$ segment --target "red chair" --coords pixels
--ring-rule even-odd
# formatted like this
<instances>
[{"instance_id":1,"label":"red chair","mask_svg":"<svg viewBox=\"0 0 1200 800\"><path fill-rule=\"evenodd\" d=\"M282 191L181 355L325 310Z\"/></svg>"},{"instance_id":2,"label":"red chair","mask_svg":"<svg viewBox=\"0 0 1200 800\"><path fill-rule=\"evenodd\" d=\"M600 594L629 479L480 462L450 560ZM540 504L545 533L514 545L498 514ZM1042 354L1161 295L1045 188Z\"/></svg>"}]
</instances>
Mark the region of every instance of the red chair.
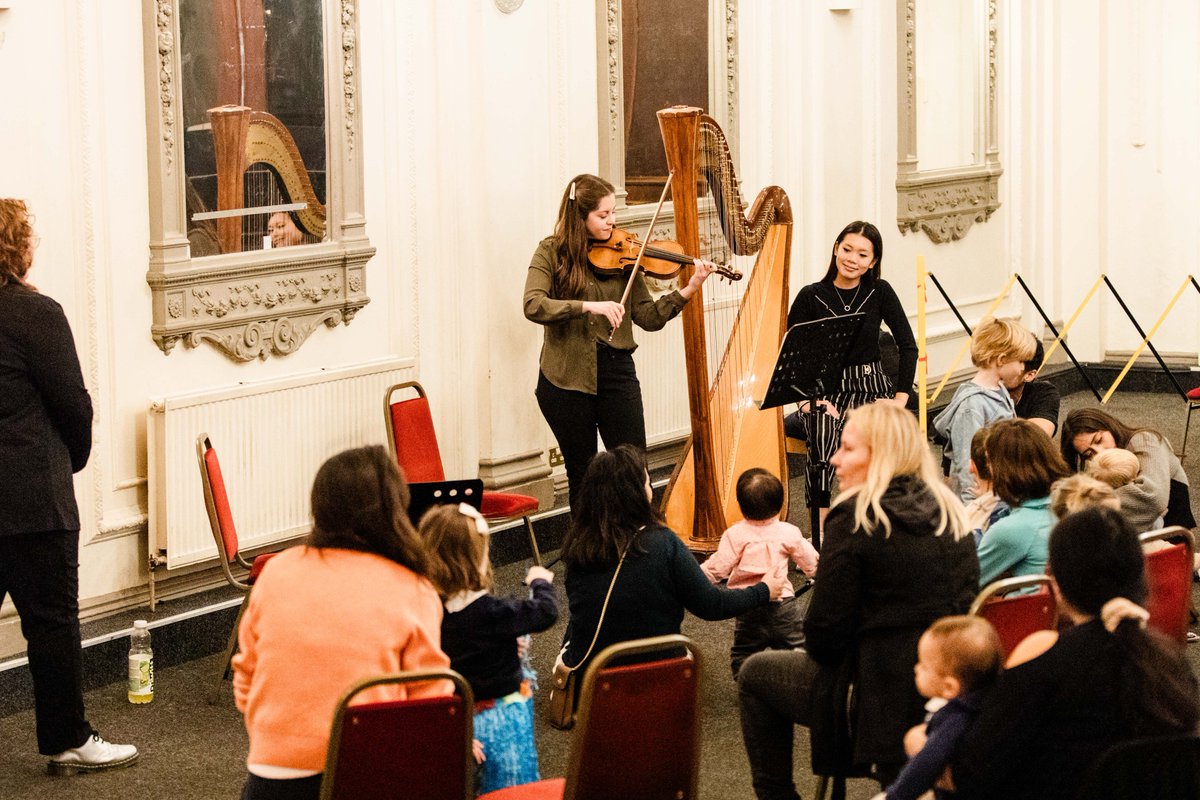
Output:
<instances>
[{"instance_id":1,"label":"red chair","mask_svg":"<svg viewBox=\"0 0 1200 800\"><path fill-rule=\"evenodd\" d=\"M410 381L389 387L385 395L385 417L387 425L389 447L409 482L438 482L446 480L427 394L418 382ZM534 564L541 564L540 552L530 517L539 507L539 501L532 496L484 490L479 512L491 523L500 524L520 518L524 521L529 538ZM394 401L396 394L410 389L416 393L415 397Z\"/></svg>"},{"instance_id":2,"label":"red chair","mask_svg":"<svg viewBox=\"0 0 1200 800\"><path fill-rule=\"evenodd\" d=\"M1051 579L1043 574L1004 579L991 583L980 592L972 604L968 613L982 617L990 622L998 633L1006 659L1020 642L1031 633L1042 630L1056 630L1058 614ZM1037 586L1035 593L1013 594Z\"/></svg>"},{"instance_id":3,"label":"red chair","mask_svg":"<svg viewBox=\"0 0 1200 800\"><path fill-rule=\"evenodd\" d=\"M472 753L474 699L469 685L458 673L448 670L406 672L368 679L355 684L340 698L335 712L320 793L321 800L469 800L474 797L473 779L475 764ZM365 691L384 686L399 686L445 678L453 682L456 693L435 697L392 700L355 704L353 700Z\"/></svg>"},{"instance_id":4,"label":"red chair","mask_svg":"<svg viewBox=\"0 0 1200 800\"><path fill-rule=\"evenodd\" d=\"M1193 569L1194 542L1191 532L1179 526L1174 526L1144 533L1139 536L1145 555L1145 572L1148 590L1145 606L1150 613L1148 624L1181 643L1186 642L1189 627Z\"/></svg>"},{"instance_id":5,"label":"red chair","mask_svg":"<svg viewBox=\"0 0 1200 800\"><path fill-rule=\"evenodd\" d=\"M1200 386L1187 391L1186 396L1188 404L1185 426L1185 431L1181 450L1179 454L1180 459L1185 456L1187 447L1188 435L1192 414L1195 410L1200 409Z\"/></svg>"},{"instance_id":6,"label":"red chair","mask_svg":"<svg viewBox=\"0 0 1200 800\"><path fill-rule=\"evenodd\" d=\"M700 712L699 703L700 653L686 636L671 635L615 644L602 651L588 667L582 686L576 727L571 738L567 777L506 788L481 795L479 800L608 800L615 798L637 798L641 800L678 800L698 797ZM634 655L684 649L688 654L645 663L609 667L613 661Z\"/></svg>"},{"instance_id":7,"label":"red chair","mask_svg":"<svg viewBox=\"0 0 1200 800\"><path fill-rule=\"evenodd\" d=\"M267 561L277 553L271 552L255 556L252 562L248 562L242 555L223 476L217 454L206 433L200 433L196 441L198 462L206 508L212 533L217 547L225 577L229 584L243 592L244 596L231 632L218 678L218 687L209 700L215 702L225 681L231 677L231 661L237 647L239 626L249 600L249 593ZM234 567L247 571L244 577L235 576Z\"/></svg>"}]
</instances>

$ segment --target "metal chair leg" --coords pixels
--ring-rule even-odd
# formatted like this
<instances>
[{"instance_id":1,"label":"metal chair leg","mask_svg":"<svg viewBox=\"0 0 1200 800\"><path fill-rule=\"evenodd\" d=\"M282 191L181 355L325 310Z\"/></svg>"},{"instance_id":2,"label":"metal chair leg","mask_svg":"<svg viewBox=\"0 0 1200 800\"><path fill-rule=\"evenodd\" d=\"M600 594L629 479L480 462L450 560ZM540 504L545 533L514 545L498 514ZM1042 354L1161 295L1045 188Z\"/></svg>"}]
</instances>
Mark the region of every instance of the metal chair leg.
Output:
<instances>
[{"instance_id":1,"label":"metal chair leg","mask_svg":"<svg viewBox=\"0 0 1200 800\"><path fill-rule=\"evenodd\" d=\"M237 614L217 676L216 685L211 692L208 699L210 705L219 702L224 693L225 682L232 677L231 661L237 650L238 640L238 633L241 621L248 605L249 597L249 592L246 592Z\"/></svg>"},{"instance_id":2,"label":"metal chair leg","mask_svg":"<svg viewBox=\"0 0 1200 800\"><path fill-rule=\"evenodd\" d=\"M531 519L529 515L525 515L523 518L527 530L531 548L533 563L538 566L542 566L542 561L540 551Z\"/></svg>"},{"instance_id":3,"label":"metal chair leg","mask_svg":"<svg viewBox=\"0 0 1200 800\"><path fill-rule=\"evenodd\" d=\"M1181 458L1185 456L1188 442L1188 436L1192 414L1197 408L1197 404L1189 402L1186 416L1185 427L1185 431L1179 457Z\"/></svg>"}]
</instances>

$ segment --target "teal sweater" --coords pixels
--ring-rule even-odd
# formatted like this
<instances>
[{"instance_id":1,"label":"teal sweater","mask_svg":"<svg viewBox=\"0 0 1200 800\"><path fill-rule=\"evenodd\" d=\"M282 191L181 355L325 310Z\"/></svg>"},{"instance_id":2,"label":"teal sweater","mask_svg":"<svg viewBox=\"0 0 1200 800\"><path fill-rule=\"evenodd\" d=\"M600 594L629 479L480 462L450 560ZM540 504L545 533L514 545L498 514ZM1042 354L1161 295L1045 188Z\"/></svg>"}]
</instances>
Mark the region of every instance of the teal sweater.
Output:
<instances>
[{"instance_id":1,"label":"teal sweater","mask_svg":"<svg viewBox=\"0 0 1200 800\"><path fill-rule=\"evenodd\" d=\"M984 587L1009 571L1013 577L1045 574L1048 557L1048 536L1056 520L1049 509L1049 497L1027 500L1015 507L1008 516L1000 520L990 527L983 536L978 548L978 557L980 565L980 586Z\"/></svg>"}]
</instances>

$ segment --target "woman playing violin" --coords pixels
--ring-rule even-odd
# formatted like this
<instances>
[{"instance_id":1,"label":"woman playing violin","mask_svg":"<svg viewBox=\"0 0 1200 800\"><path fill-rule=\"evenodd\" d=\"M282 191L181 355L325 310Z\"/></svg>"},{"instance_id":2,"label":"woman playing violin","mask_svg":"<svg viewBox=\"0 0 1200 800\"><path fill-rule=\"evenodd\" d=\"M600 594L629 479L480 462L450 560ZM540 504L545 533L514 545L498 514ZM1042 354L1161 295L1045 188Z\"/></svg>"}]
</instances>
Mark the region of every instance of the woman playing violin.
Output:
<instances>
[{"instance_id":1,"label":"woman playing violin","mask_svg":"<svg viewBox=\"0 0 1200 800\"><path fill-rule=\"evenodd\" d=\"M526 318L543 326L544 336L536 398L564 457L572 508L583 475L597 451L597 431L608 450L625 443L645 449L646 441L642 399L632 354L635 348L631 322L648 331L659 330L678 313L714 269L711 263L694 259L695 270L687 284L654 300L640 274L634 275L627 305L620 302L628 280L627 276L599 274L589 263L588 251L593 242L609 240L615 228L615 190L609 181L584 173L572 179L564 191L553 234L542 240L533 256L525 283L524 310Z\"/></svg>"}]
</instances>

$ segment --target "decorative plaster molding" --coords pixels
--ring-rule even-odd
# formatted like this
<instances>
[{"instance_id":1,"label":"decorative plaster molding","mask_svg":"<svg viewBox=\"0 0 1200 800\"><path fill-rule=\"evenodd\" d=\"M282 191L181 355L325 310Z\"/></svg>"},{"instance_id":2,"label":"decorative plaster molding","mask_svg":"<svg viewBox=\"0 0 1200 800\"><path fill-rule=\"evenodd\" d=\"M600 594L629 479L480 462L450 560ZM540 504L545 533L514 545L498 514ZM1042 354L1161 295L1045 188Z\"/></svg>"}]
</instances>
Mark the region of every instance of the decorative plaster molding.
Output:
<instances>
[{"instance_id":1,"label":"decorative plaster molding","mask_svg":"<svg viewBox=\"0 0 1200 800\"><path fill-rule=\"evenodd\" d=\"M984 80L981 119L976 120L976 129L982 129L984 157L976 164L948 169L921 171L919 167L916 116L916 46L915 33L917 0L907 0L898 9L898 23L901 40L898 49L900 98L898 104L897 223L902 233L924 231L935 244L962 239L975 222L984 222L999 208L998 179L1003 172L999 160L997 103L998 0L978 0L986 3L982 45Z\"/></svg>"},{"instance_id":2,"label":"decorative plaster molding","mask_svg":"<svg viewBox=\"0 0 1200 800\"><path fill-rule=\"evenodd\" d=\"M963 176L949 176L936 181L926 178L912 185L897 184L898 194L898 220L901 232L924 231L935 244L962 239L974 222L985 222L999 206L998 187L999 174L978 174L973 171Z\"/></svg>"},{"instance_id":3,"label":"decorative plaster molding","mask_svg":"<svg viewBox=\"0 0 1200 800\"><path fill-rule=\"evenodd\" d=\"M176 112L174 100L175 96L176 30L174 0L156 0L156 39L158 58L158 101L160 105L161 120L160 131L162 151L166 164L166 173L170 174L173 168L176 137L175 130Z\"/></svg>"},{"instance_id":4,"label":"decorative plaster molding","mask_svg":"<svg viewBox=\"0 0 1200 800\"><path fill-rule=\"evenodd\" d=\"M341 39L343 90L343 118L347 150L354 151L357 126L356 118L357 110L356 98L358 82L357 29L356 12L354 0L341 0Z\"/></svg>"}]
</instances>

